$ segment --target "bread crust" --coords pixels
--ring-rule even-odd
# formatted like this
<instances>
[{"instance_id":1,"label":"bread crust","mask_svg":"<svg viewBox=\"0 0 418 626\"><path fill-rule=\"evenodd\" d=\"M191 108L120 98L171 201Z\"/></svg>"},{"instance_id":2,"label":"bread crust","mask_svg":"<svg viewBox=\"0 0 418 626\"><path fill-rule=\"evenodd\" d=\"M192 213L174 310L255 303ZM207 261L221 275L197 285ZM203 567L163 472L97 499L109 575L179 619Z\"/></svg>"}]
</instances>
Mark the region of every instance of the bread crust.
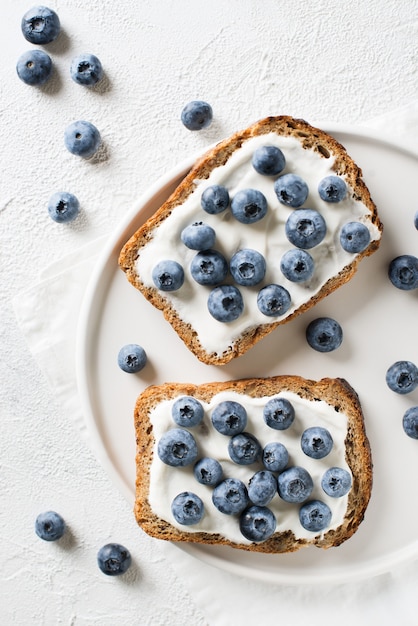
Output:
<instances>
[{"instance_id":1,"label":"bread crust","mask_svg":"<svg viewBox=\"0 0 418 626\"><path fill-rule=\"evenodd\" d=\"M162 385L148 387L137 399L134 414L136 441L136 494L134 511L137 522L145 532L154 537L170 541L225 545L249 551L268 553L278 553L293 552L310 545L325 549L338 546L351 537L357 530L364 517L372 491L372 460L369 442L366 434L363 414L357 394L344 378L326 378L316 381L296 376L275 376L267 378L248 378L235 381L207 383L200 385L180 383L166 383ZM154 452L155 438L149 417L151 412L160 402L181 395L188 395L207 402L218 393L226 390L244 394L254 398L274 395L281 391L293 392L305 399L313 401L323 400L336 410L345 414L348 419L347 434L345 440L345 459L352 472L352 487L349 493L346 513L342 525L310 539L296 538L292 531L278 532L262 543L235 543L218 534L182 531L154 513L149 502L150 470Z\"/></svg>"},{"instance_id":2,"label":"bread crust","mask_svg":"<svg viewBox=\"0 0 418 626\"><path fill-rule=\"evenodd\" d=\"M295 137L306 150L313 150L325 159L331 156L335 158L333 167L336 174L343 176L352 188L354 198L363 202L370 212L370 220L382 233L383 227L368 189L362 177L362 172L341 144L326 132L312 126L302 119L296 119L289 116L271 116L261 120L244 130L236 133L231 137L220 142L200 158L169 198L144 225L139 228L125 244L119 256L119 266L125 273L130 283L135 287L158 309L162 311L165 318L172 326L189 349L204 363L222 365L243 354L256 343L280 325L288 322L311 307L351 279L357 270L360 261L374 252L379 246L380 240L372 240L366 249L360 253L336 275L329 279L316 294L283 319L251 327L235 341L222 353L209 353L202 346L195 330L187 323L183 321L168 299L158 289L145 285L135 271L135 263L143 246L152 239L154 230L198 187L196 181L207 179L214 168L224 165L232 154L246 141L253 137L273 132L279 135Z\"/></svg>"}]
</instances>

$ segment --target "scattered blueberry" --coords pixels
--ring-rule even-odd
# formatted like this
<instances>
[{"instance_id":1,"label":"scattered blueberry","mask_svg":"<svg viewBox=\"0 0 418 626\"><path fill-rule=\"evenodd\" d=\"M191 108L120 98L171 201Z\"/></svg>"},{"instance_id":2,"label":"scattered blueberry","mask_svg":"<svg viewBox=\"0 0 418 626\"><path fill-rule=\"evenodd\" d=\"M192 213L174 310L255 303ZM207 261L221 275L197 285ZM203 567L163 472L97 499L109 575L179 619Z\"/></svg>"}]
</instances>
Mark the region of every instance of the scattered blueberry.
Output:
<instances>
[{"instance_id":1,"label":"scattered blueberry","mask_svg":"<svg viewBox=\"0 0 418 626\"><path fill-rule=\"evenodd\" d=\"M418 406L414 406L409 408L404 414L403 419L403 428L406 434L410 437L414 439L418 439Z\"/></svg>"},{"instance_id":2,"label":"scattered blueberry","mask_svg":"<svg viewBox=\"0 0 418 626\"><path fill-rule=\"evenodd\" d=\"M394 286L402 290L412 290L418 288L418 258L412 255L400 255L392 260L389 265L388 275L390 280Z\"/></svg>"},{"instance_id":3,"label":"scattered blueberry","mask_svg":"<svg viewBox=\"0 0 418 626\"><path fill-rule=\"evenodd\" d=\"M103 76L103 70L101 62L95 55L86 53L87 54L82 54L74 58L71 63L70 70L71 78L77 83L84 86L93 86L101 80Z\"/></svg>"},{"instance_id":4,"label":"scattered blueberry","mask_svg":"<svg viewBox=\"0 0 418 626\"><path fill-rule=\"evenodd\" d=\"M318 532L323 530L330 525L332 514L328 505L321 501L317 500L313 500L301 506L299 513L300 524L307 530L313 532Z\"/></svg>"},{"instance_id":5,"label":"scattered blueberry","mask_svg":"<svg viewBox=\"0 0 418 626\"><path fill-rule=\"evenodd\" d=\"M341 345L343 338L343 332L339 323L334 319L327 317L321 317L313 320L309 323L306 329L306 338L309 345L315 350L322 353L334 351Z\"/></svg>"},{"instance_id":6,"label":"scattered blueberry","mask_svg":"<svg viewBox=\"0 0 418 626\"><path fill-rule=\"evenodd\" d=\"M291 297L287 289L282 286L275 284L270 284L263 287L257 294L257 305L260 312L269 317L275 317L283 315L288 311L291 303Z\"/></svg>"},{"instance_id":7,"label":"scattered blueberry","mask_svg":"<svg viewBox=\"0 0 418 626\"><path fill-rule=\"evenodd\" d=\"M214 489L212 495L212 501L216 508L221 512L228 515L239 514L247 507L249 499L247 489L245 485L241 480L232 478L227 478L217 485Z\"/></svg>"},{"instance_id":8,"label":"scattered blueberry","mask_svg":"<svg viewBox=\"0 0 418 626\"><path fill-rule=\"evenodd\" d=\"M235 401L227 401L219 402L212 411L211 420L214 428L223 435L232 436L240 433L245 429L247 422L247 412L244 406Z\"/></svg>"},{"instance_id":9,"label":"scattered blueberry","mask_svg":"<svg viewBox=\"0 0 418 626\"><path fill-rule=\"evenodd\" d=\"M198 100L196 101L192 101L185 105L181 113L181 120L184 126L189 130L194 131L198 131L209 126L211 124L213 117L213 111L211 106L205 101Z\"/></svg>"},{"instance_id":10,"label":"scattered blueberry","mask_svg":"<svg viewBox=\"0 0 418 626\"><path fill-rule=\"evenodd\" d=\"M274 184L274 190L280 203L293 208L300 208L306 200L309 192L308 186L302 178L294 174L289 173L279 177Z\"/></svg>"},{"instance_id":11,"label":"scattered blueberry","mask_svg":"<svg viewBox=\"0 0 418 626\"><path fill-rule=\"evenodd\" d=\"M16 70L19 77L26 84L33 86L39 86L45 84L52 74L52 61L48 54L41 50L35 49L26 52L21 55L17 61Z\"/></svg>"},{"instance_id":12,"label":"scattered blueberry","mask_svg":"<svg viewBox=\"0 0 418 626\"><path fill-rule=\"evenodd\" d=\"M57 223L67 223L75 219L79 212L79 202L76 196L67 192L55 192L50 198L48 204L48 212L50 217Z\"/></svg>"},{"instance_id":13,"label":"scattered blueberry","mask_svg":"<svg viewBox=\"0 0 418 626\"><path fill-rule=\"evenodd\" d=\"M230 263L230 271L236 283L242 286L254 286L263 280L266 270L266 263L262 254L255 250L251 249L241 249L232 256Z\"/></svg>"},{"instance_id":14,"label":"scattered blueberry","mask_svg":"<svg viewBox=\"0 0 418 626\"><path fill-rule=\"evenodd\" d=\"M269 399L269 401L265 404L263 411L263 417L266 425L276 430L285 430L289 428L293 422L295 417L295 411L293 406L287 399L280 397Z\"/></svg>"},{"instance_id":15,"label":"scattered blueberry","mask_svg":"<svg viewBox=\"0 0 418 626\"><path fill-rule=\"evenodd\" d=\"M209 295L207 304L209 312L217 321L227 323L235 320L242 314L244 307L242 296L238 288L232 285L222 285L213 289Z\"/></svg>"},{"instance_id":16,"label":"scattered blueberry","mask_svg":"<svg viewBox=\"0 0 418 626\"><path fill-rule=\"evenodd\" d=\"M174 518L179 524L186 525L193 525L197 523L202 519L204 512L204 506L202 501L199 496L198 496L192 492L182 492L173 499L171 506L171 510Z\"/></svg>"},{"instance_id":17,"label":"scattered blueberry","mask_svg":"<svg viewBox=\"0 0 418 626\"><path fill-rule=\"evenodd\" d=\"M223 474L223 470L221 465L218 460L210 457L203 457L197 461L194 467L194 475L197 481L202 484L212 486L216 486L222 479Z\"/></svg>"},{"instance_id":18,"label":"scattered blueberry","mask_svg":"<svg viewBox=\"0 0 418 626\"><path fill-rule=\"evenodd\" d=\"M184 279L184 271L182 267L178 262L171 260L163 260L154 267L152 273L152 278L156 287L162 291L174 291L179 289L183 285Z\"/></svg>"},{"instance_id":19,"label":"scattered blueberry","mask_svg":"<svg viewBox=\"0 0 418 626\"><path fill-rule=\"evenodd\" d=\"M307 249L313 248L321 242L325 236L327 228L323 216L317 211L313 209L300 209L290 214L286 222L285 227L286 236L290 242L298 248Z\"/></svg>"},{"instance_id":20,"label":"scattered blueberry","mask_svg":"<svg viewBox=\"0 0 418 626\"><path fill-rule=\"evenodd\" d=\"M220 185L213 185L206 188L202 194L201 199L201 205L204 211L210 214L218 214L224 211L229 206L230 200L228 189Z\"/></svg>"},{"instance_id":21,"label":"scattered blueberry","mask_svg":"<svg viewBox=\"0 0 418 626\"><path fill-rule=\"evenodd\" d=\"M338 467L330 467L324 474L321 481L321 485L324 492L331 497L338 498L347 494L351 490L352 479L350 473L345 469Z\"/></svg>"},{"instance_id":22,"label":"scattered blueberry","mask_svg":"<svg viewBox=\"0 0 418 626\"><path fill-rule=\"evenodd\" d=\"M64 520L59 514L53 511L48 511L38 515L35 521L35 531L38 537L46 541L56 541L62 537L66 528Z\"/></svg>"},{"instance_id":23,"label":"scattered blueberry","mask_svg":"<svg viewBox=\"0 0 418 626\"><path fill-rule=\"evenodd\" d=\"M244 224L252 224L262 219L266 215L268 206L266 198L259 190L253 189L242 189L236 193L231 202L231 211L235 218L240 222Z\"/></svg>"},{"instance_id":24,"label":"scattered blueberry","mask_svg":"<svg viewBox=\"0 0 418 626\"><path fill-rule=\"evenodd\" d=\"M313 481L311 476L304 468L297 466L293 466L284 470L278 477L278 491L280 496L284 501L292 503L300 503L306 501L312 493L313 487Z\"/></svg>"},{"instance_id":25,"label":"scattered blueberry","mask_svg":"<svg viewBox=\"0 0 418 626\"><path fill-rule=\"evenodd\" d=\"M118 365L124 372L131 373L136 373L142 370L145 366L147 362L147 356L144 348L136 344L125 344L120 350L118 354Z\"/></svg>"},{"instance_id":26,"label":"scattered blueberry","mask_svg":"<svg viewBox=\"0 0 418 626\"><path fill-rule=\"evenodd\" d=\"M292 282L304 282L308 280L313 276L314 270L314 261L311 255L307 251L298 249L291 249L284 253L281 259L280 268L285 277Z\"/></svg>"},{"instance_id":27,"label":"scattered blueberry","mask_svg":"<svg viewBox=\"0 0 418 626\"><path fill-rule=\"evenodd\" d=\"M391 390L399 394L407 394L413 391L418 386L418 368L414 363L405 360L403 361L398 361L389 367L386 374L386 383Z\"/></svg>"},{"instance_id":28,"label":"scattered blueberry","mask_svg":"<svg viewBox=\"0 0 418 626\"><path fill-rule=\"evenodd\" d=\"M117 543L109 543L100 548L97 555L97 562L100 570L105 574L109 576L116 576L124 574L129 568L131 566L132 560L130 552L122 545Z\"/></svg>"},{"instance_id":29,"label":"scattered blueberry","mask_svg":"<svg viewBox=\"0 0 418 626\"><path fill-rule=\"evenodd\" d=\"M190 268L191 274L193 278L198 284L212 286L219 285L225 278L228 272L228 263L222 254L218 251L209 249L210 250L202 250L195 255L191 263Z\"/></svg>"},{"instance_id":30,"label":"scattered blueberry","mask_svg":"<svg viewBox=\"0 0 418 626\"><path fill-rule=\"evenodd\" d=\"M360 222L354 222L347 222L342 228L340 234L340 242L343 249L350 253L359 253L366 249L370 242L370 233L366 225Z\"/></svg>"},{"instance_id":31,"label":"scattered blueberry","mask_svg":"<svg viewBox=\"0 0 418 626\"><path fill-rule=\"evenodd\" d=\"M181 235L181 240L186 247L193 250L206 250L211 248L215 245L216 234L214 229L210 226L202 222L194 222L182 230Z\"/></svg>"},{"instance_id":32,"label":"scattered blueberry","mask_svg":"<svg viewBox=\"0 0 418 626\"><path fill-rule=\"evenodd\" d=\"M47 44L55 40L58 36L60 32L60 21L58 16L55 11L45 6L35 6L26 12L23 17L21 23L21 27L22 33L26 40L34 44Z\"/></svg>"},{"instance_id":33,"label":"scattered blueberry","mask_svg":"<svg viewBox=\"0 0 418 626\"><path fill-rule=\"evenodd\" d=\"M231 437L228 446L229 455L232 461L240 465L249 465L259 460L261 456L262 450L260 443L251 433L243 432Z\"/></svg>"},{"instance_id":34,"label":"scattered blueberry","mask_svg":"<svg viewBox=\"0 0 418 626\"><path fill-rule=\"evenodd\" d=\"M418 211L416 211L414 215L414 225L417 230L418 230Z\"/></svg>"},{"instance_id":35,"label":"scattered blueberry","mask_svg":"<svg viewBox=\"0 0 418 626\"><path fill-rule=\"evenodd\" d=\"M273 513L269 508L262 506L251 506L244 511L240 517L240 531L245 538L251 541L256 542L265 541L273 535L275 531L277 523L276 519Z\"/></svg>"},{"instance_id":36,"label":"scattered blueberry","mask_svg":"<svg viewBox=\"0 0 418 626\"><path fill-rule=\"evenodd\" d=\"M267 505L273 498L277 491L277 480L274 474L270 471L260 470L253 475L250 479L247 487L249 497L252 503L256 505L263 506Z\"/></svg>"},{"instance_id":37,"label":"scattered blueberry","mask_svg":"<svg viewBox=\"0 0 418 626\"><path fill-rule=\"evenodd\" d=\"M278 442L268 442L264 448L262 454L262 461L265 468L271 471L275 472L279 472L283 471L286 467L288 463L289 459L289 455L286 447L282 443Z\"/></svg>"},{"instance_id":38,"label":"scattered blueberry","mask_svg":"<svg viewBox=\"0 0 418 626\"><path fill-rule=\"evenodd\" d=\"M311 458L318 459L322 459L330 453L333 446L333 440L331 434L326 428L314 426L306 429L302 434L301 439L301 448L304 453Z\"/></svg>"},{"instance_id":39,"label":"scattered blueberry","mask_svg":"<svg viewBox=\"0 0 418 626\"><path fill-rule=\"evenodd\" d=\"M252 158L252 164L254 168L259 174L267 176L274 176L280 173L284 169L286 162L284 154L278 147L267 145L257 148L255 151Z\"/></svg>"},{"instance_id":40,"label":"scattered blueberry","mask_svg":"<svg viewBox=\"0 0 418 626\"><path fill-rule=\"evenodd\" d=\"M160 460L166 464L174 467L190 465L196 461L197 455L197 444L192 434L186 430L178 428L173 428L164 433L158 443L157 449Z\"/></svg>"},{"instance_id":41,"label":"scattered blueberry","mask_svg":"<svg viewBox=\"0 0 418 626\"><path fill-rule=\"evenodd\" d=\"M64 138L65 145L69 152L75 155L85 158L89 158L93 156L100 146L101 138L99 131L93 124L87 121L80 120L72 123L66 128Z\"/></svg>"},{"instance_id":42,"label":"scattered blueberry","mask_svg":"<svg viewBox=\"0 0 418 626\"><path fill-rule=\"evenodd\" d=\"M331 175L326 177L321 180L318 186L318 191L320 198L326 202L337 203L343 200L347 193L347 187L345 181L340 177L333 175Z\"/></svg>"},{"instance_id":43,"label":"scattered blueberry","mask_svg":"<svg viewBox=\"0 0 418 626\"><path fill-rule=\"evenodd\" d=\"M201 423L204 416L204 409L202 404L195 398L191 396L182 396L173 403L172 410L172 418L177 425L185 427L192 427Z\"/></svg>"}]
</instances>

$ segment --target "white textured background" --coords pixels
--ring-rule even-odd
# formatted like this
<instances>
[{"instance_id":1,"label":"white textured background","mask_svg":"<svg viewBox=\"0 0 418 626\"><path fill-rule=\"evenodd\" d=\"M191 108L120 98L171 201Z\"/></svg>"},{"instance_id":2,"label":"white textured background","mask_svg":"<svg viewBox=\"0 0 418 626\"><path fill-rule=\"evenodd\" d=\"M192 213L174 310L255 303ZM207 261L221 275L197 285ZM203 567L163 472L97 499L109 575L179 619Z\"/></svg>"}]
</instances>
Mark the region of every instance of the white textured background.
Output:
<instances>
[{"instance_id":1,"label":"white textured background","mask_svg":"<svg viewBox=\"0 0 418 626\"><path fill-rule=\"evenodd\" d=\"M111 232L136 199L160 175L195 151L266 115L284 113L314 121L358 123L418 99L417 43L418 39L418 4L416 0L280 0L53 0L48 4L58 12L64 30L57 41L45 47L55 66L54 78L42 89L28 87L18 80L14 66L19 55L30 47L20 32L20 18L32 4L18 0L0 0L2 26L0 73L0 278L1 282L0 421L0 623L7 625L136 625L203 626L207 623L188 594L186 581L178 580L155 546L136 526L130 508L104 473L49 390L16 325L11 303L14 296L37 281L38 272L52 261L105 233ZM67 153L62 142L65 125L76 119L89 119L100 129L105 147L96 163L85 162ZM127 576L117 579L107 578L96 568L96 551L107 541L120 541L131 550L135 564ZM98 55L107 74L101 89L89 90L72 83L68 71L74 55L87 51ZM83 211L76 223L64 226L52 223L45 208L50 194L63 189L77 194ZM32 525L38 512L51 508L63 514L70 528L66 541L49 545L35 537ZM185 102L199 97L212 103L215 118L210 130L192 134L182 126L178 117Z\"/></svg>"}]
</instances>

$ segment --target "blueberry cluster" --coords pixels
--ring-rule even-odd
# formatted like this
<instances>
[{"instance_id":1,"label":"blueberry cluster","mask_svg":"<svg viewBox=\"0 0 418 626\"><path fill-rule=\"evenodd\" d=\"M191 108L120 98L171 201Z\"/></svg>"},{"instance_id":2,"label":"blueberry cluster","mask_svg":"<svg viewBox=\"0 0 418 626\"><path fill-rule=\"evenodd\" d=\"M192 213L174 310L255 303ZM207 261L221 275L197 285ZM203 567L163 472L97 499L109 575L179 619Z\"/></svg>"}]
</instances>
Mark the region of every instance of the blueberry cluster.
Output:
<instances>
[{"instance_id":1,"label":"blueberry cluster","mask_svg":"<svg viewBox=\"0 0 418 626\"><path fill-rule=\"evenodd\" d=\"M195 427L203 424L205 410L201 402L194 397L185 395L176 399L171 408L171 417L176 426L167 430L157 442L157 455L162 462L174 468L193 467L193 474L199 484L212 488L212 503L217 510L224 514L237 516L241 532L248 540L256 542L267 540L275 531L277 523L275 515L268 505L277 494L285 502L299 505L299 521L306 530L318 532L328 527L331 520L331 510L325 502L311 498L314 482L308 471L300 466L289 465L289 453L284 444L278 441L270 441L263 447L254 435L246 430L248 419L246 407L239 402L231 400L221 401L215 405L208 418L208 426L228 438L228 453L231 461L238 466L259 466L247 483L232 476L225 476L221 463L217 459L199 455L198 445L192 432ZM197 524L205 515L204 502L194 491L185 491L178 494L171 503L171 513L178 523L186 526ZM282 397L276 396L267 401L263 409L263 418L267 426L277 431L284 431L291 427L295 419L295 410L291 402ZM315 426L304 430L300 439L300 445L304 454L312 459L324 459L331 451L334 443L331 434L326 428ZM336 498L346 495L351 487L351 474L341 467L331 467L324 472L321 481L321 487L324 493L331 497Z\"/></svg>"},{"instance_id":2,"label":"blueberry cluster","mask_svg":"<svg viewBox=\"0 0 418 626\"><path fill-rule=\"evenodd\" d=\"M196 253L190 264L191 278L199 284L211 288L207 302L209 312L218 322L233 322L243 313L244 305L241 288L260 286L257 295L257 306L262 314L269 317L283 316L291 306L291 295L284 285L276 284L263 284L267 269L266 260L259 251L249 248L239 249L228 261L220 251L215 249L216 231L202 219L186 226L180 234L181 243ZM279 261L282 274L289 281L295 283L305 283L311 279L315 270L314 259L308 251L321 243L327 232L325 220L318 210L302 207L308 197L309 189L307 183L299 176L289 173L278 176L286 166L286 160L282 151L277 147L266 145L255 150L252 159L252 167L261 175L275 178L273 182L275 194L282 205L295 210L290 213L285 225L285 232L290 248ZM241 189L231 199L226 186L215 184L204 189L200 201L203 212L210 215L220 214L229 209L235 220L246 225L256 224L265 217L268 211L267 199L260 190L252 188ZM181 288L185 280L185 269L178 261L163 259L153 269L152 278L156 287L163 291L175 291ZM343 249L351 253L358 253L365 249L371 240L368 228L360 222L349 222L343 226L340 235L340 242ZM335 175L326 177L320 181L317 192L322 200L329 203L339 203L347 196L347 186L342 178Z\"/></svg>"},{"instance_id":3,"label":"blueberry cluster","mask_svg":"<svg viewBox=\"0 0 418 626\"><path fill-rule=\"evenodd\" d=\"M386 382L389 388L396 393L403 395L413 392L418 387L418 368L413 362L406 360L394 362L388 369L386 373ZM418 439L418 406L414 406L407 409L404 413L402 423L405 433L410 437L414 439Z\"/></svg>"}]
</instances>

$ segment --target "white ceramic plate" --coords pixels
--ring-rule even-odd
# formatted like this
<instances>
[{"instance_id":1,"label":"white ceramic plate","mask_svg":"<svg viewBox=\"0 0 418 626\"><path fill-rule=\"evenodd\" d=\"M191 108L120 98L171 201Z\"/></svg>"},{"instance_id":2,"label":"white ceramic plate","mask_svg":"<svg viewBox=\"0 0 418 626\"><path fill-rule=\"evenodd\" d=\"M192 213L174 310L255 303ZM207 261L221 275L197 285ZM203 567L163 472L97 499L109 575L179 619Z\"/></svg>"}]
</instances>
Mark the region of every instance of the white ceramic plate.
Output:
<instances>
[{"instance_id":1,"label":"white ceramic plate","mask_svg":"<svg viewBox=\"0 0 418 626\"><path fill-rule=\"evenodd\" d=\"M163 202L188 171L194 159L182 164L156 183L133 208L104 251L87 291L80 320L77 348L77 368L80 396L94 449L109 474L132 504L134 500L135 462L135 440L132 415L135 399L146 386L171 381L197 383L253 376L296 374L315 379L326 376L346 378L358 392L362 403L374 461L374 481L372 497L364 521L355 535L340 547L325 551L310 547L289 555L265 555L216 546L178 544L179 548L202 560L229 571L270 581L292 583L341 582L381 573L418 554L418 504L415 484L418 473L418 442L407 437L402 428L402 415L407 408L418 403L418 390L407 396L399 396L388 389L385 383L385 372L394 361L406 359L418 363L418 344L416 330L418 315L418 292L403 292L393 287L387 277L388 262L398 254L418 254L418 232L415 228L417 157L403 149L357 129L327 126L327 130L341 142L363 170L364 175L385 227L382 243L378 252L361 263L360 270L353 279L310 311L277 329L242 357L222 367L203 365L190 353L160 313L131 286L117 264L119 251L129 237ZM315 353L306 343L304 331L308 322L321 314L336 318L344 329L344 342L337 351L326 354ZM147 367L137 375L125 374L117 366L117 354L122 345L133 342L143 345L149 357Z\"/></svg>"}]
</instances>

